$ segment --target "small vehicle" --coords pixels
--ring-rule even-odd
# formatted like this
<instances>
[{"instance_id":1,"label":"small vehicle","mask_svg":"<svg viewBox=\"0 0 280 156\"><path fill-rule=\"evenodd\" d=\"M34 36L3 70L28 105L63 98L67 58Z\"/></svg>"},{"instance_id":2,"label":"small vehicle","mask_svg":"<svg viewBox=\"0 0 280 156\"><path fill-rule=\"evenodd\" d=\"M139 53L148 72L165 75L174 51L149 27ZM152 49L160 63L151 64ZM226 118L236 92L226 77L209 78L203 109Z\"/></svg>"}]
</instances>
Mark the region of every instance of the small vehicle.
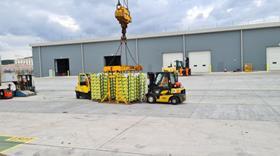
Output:
<instances>
[{"instance_id":1,"label":"small vehicle","mask_svg":"<svg viewBox=\"0 0 280 156\"><path fill-rule=\"evenodd\" d=\"M12 99L13 97L13 92L10 87L10 86L9 84L9 88L5 89L0 89L0 99Z\"/></svg>"},{"instance_id":2,"label":"small vehicle","mask_svg":"<svg viewBox=\"0 0 280 156\"><path fill-rule=\"evenodd\" d=\"M185 59L185 65L183 61L175 60L174 64L175 63L173 67L172 63L169 67L165 67L161 70L164 72L173 72L179 74L179 76L191 76L191 70L189 66L189 59L187 56Z\"/></svg>"},{"instance_id":3,"label":"small vehicle","mask_svg":"<svg viewBox=\"0 0 280 156\"><path fill-rule=\"evenodd\" d=\"M28 90L34 92L35 92L35 88L32 76L31 74L26 74L28 75L19 75L17 76L17 80L18 81L14 82L17 88L17 90L21 90L23 91Z\"/></svg>"},{"instance_id":4,"label":"small vehicle","mask_svg":"<svg viewBox=\"0 0 280 156\"><path fill-rule=\"evenodd\" d=\"M175 63L176 61L176 69L178 72L180 76L191 76L191 69L189 67L189 58L187 57L185 62L185 66L183 62L183 61L176 60Z\"/></svg>"},{"instance_id":5,"label":"small vehicle","mask_svg":"<svg viewBox=\"0 0 280 156\"><path fill-rule=\"evenodd\" d=\"M180 82L178 82L178 75L172 72L159 72L157 73L148 73L148 78L150 82L148 86L148 93L146 94L146 98L148 103L170 103L174 105L176 105L182 103L186 100L186 92L185 88L183 88Z\"/></svg>"},{"instance_id":6,"label":"small vehicle","mask_svg":"<svg viewBox=\"0 0 280 156\"><path fill-rule=\"evenodd\" d=\"M78 79L78 83L75 89L76 94L76 98L79 99L83 98L84 99L91 99L91 86L90 75L85 73L81 73L80 75L79 73Z\"/></svg>"},{"instance_id":7,"label":"small vehicle","mask_svg":"<svg viewBox=\"0 0 280 156\"><path fill-rule=\"evenodd\" d=\"M20 75L21 74L17 75L17 81L15 81L13 82L16 88L16 89L17 90L13 91L14 97L26 97L36 95L36 89L34 83L33 78L31 74L24 74Z\"/></svg>"}]
</instances>

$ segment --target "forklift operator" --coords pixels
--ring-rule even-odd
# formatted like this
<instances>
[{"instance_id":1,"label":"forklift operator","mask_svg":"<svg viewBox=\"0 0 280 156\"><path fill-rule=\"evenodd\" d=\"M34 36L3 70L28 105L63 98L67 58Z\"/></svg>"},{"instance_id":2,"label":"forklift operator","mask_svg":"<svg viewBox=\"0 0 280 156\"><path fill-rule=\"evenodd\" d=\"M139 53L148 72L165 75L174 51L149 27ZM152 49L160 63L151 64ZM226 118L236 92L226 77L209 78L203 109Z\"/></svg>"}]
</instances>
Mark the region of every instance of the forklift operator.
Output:
<instances>
[{"instance_id":1,"label":"forklift operator","mask_svg":"<svg viewBox=\"0 0 280 156\"><path fill-rule=\"evenodd\" d=\"M169 78L165 75L162 79L161 84L160 82L160 87L168 87L169 83Z\"/></svg>"}]
</instances>

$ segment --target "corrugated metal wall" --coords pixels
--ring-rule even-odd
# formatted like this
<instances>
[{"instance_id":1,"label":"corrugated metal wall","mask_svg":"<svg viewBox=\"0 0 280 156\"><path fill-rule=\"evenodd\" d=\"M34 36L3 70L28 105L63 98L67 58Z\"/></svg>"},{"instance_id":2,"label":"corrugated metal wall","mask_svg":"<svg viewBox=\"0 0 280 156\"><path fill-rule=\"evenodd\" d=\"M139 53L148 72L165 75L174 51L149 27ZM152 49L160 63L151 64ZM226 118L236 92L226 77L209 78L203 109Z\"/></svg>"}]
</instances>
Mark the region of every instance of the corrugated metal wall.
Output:
<instances>
[{"instance_id":1,"label":"corrugated metal wall","mask_svg":"<svg viewBox=\"0 0 280 156\"><path fill-rule=\"evenodd\" d=\"M268 28L270 29L266 29L248 30L243 32L244 44L244 63L252 63L253 65L254 70L266 70L266 48L268 47L272 47L279 46L280 40L280 28Z\"/></svg>"},{"instance_id":2,"label":"corrugated metal wall","mask_svg":"<svg viewBox=\"0 0 280 156\"><path fill-rule=\"evenodd\" d=\"M178 36L137 39L140 64L144 66L144 71L161 71L162 65L162 53L185 52L187 57L189 52L202 51L211 51L212 67L212 72L219 72L224 71L225 68L230 71L241 69L241 31L232 31L230 32L225 32L209 33L190 35L185 35L185 50L183 42L184 40L182 35ZM55 46L47 46L39 48L37 47L33 48L34 73L36 76L40 76L40 64L39 53L41 53L42 72L42 76L48 76L49 69L54 69L54 60L61 58L69 58L70 62L70 71L71 75L77 75L78 73L83 71L83 67L82 62L84 62L84 66L85 72L101 72L104 64L103 56L115 54L120 43L117 41L111 41L109 42L103 42L82 44ZM278 46L280 39L280 28L265 28L267 29L243 30L244 58L244 63L252 63L255 70L265 70L266 66L266 47ZM128 44L132 54L136 57L136 40L129 40ZM129 59L129 64L133 63L131 59ZM125 63L125 57L123 57L123 63ZM84 59L82 59L82 55L84 55Z\"/></svg>"},{"instance_id":3,"label":"corrugated metal wall","mask_svg":"<svg viewBox=\"0 0 280 156\"><path fill-rule=\"evenodd\" d=\"M182 36L178 36L174 37L163 37L159 38L143 39L138 40L139 56L141 66L142 64L146 72L150 71L152 72L161 71L163 63L163 58L162 54L165 53L179 52L183 52L183 45Z\"/></svg>"},{"instance_id":4,"label":"corrugated metal wall","mask_svg":"<svg viewBox=\"0 0 280 156\"><path fill-rule=\"evenodd\" d=\"M219 71L224 71L225 67L228 71L238 70L236 69L241 69L241 52L240 43L241 45L240 38L240 31L237 31L233 32L227 32L203 34L195 35L190 35L186 37L187 52L204 51L210 51L211 53L212 71L216 72Z\"/></svg>"},{"instance_id":5,"label":"corrugated metal wall","mask_svg":"<svg viewBox=\"0 0 280 156\"><path fill-rule=\"evenodd\" d=\"M39 51L39 47L35 47L35 49L33 46L32 51L33 65L33 73L34 75L39 77L40 75L41 77L40 72L40 60L39 55L40 57Z\"/></svg>"}]
</instances>

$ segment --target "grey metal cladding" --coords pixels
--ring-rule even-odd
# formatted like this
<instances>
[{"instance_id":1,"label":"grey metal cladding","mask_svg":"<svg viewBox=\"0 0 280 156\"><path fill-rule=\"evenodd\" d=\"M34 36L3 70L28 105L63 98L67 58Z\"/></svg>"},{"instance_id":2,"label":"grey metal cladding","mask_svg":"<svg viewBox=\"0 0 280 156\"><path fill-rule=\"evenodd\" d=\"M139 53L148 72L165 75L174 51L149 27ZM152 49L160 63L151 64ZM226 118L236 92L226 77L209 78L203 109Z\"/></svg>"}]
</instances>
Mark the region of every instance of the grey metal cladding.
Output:
<instances>
[{"instance_id":1,"label":"grey metal cladding","mask_svg":"<svg viewBox=\"0 0 280 156\"><path fill-rule=\"evenodd\" d=\"M241 69L240 42L240 31L236 31L232 32L226 32L212 33L193 35L188 35L186 38L187 57L189 52L204 51L211 51L211 55L212 69L213 72L217 72L224 71L225 67L228 71L238 70L236 69Z\"/></svg>"},{"instance_id":2,"label":"grey metal cladding","mask_svg":"<svg viewBox=\"0 0 280 156\"><path fill-rule=\"evenodd\" d=\"M39 56L39 47L33 47L32 50L33 67L33 75L37 77L41 76L40 75L40 64L39 59L40 61Z\"/></svg>"},{"instance_id":3,"label":"grey metal cladding","mask_svg":"<svg viewBox=\"0 0 280 156\"><path fill-rule=\"evenodd\" d=\"M183 41L182 36L175 36L171 37L162 37L146 39L139 39L138 42L139 56L140 64L143 65L145 73L146 72L156 72L161 71L163 62L162 58L162 54L165 53L179 52L183 52L182 39Z\"/></svg>"},{"instance_id":4,"label":"grey metal cladding","mask_svg":"<svg viewBox=\"0 0 280 156\"><path fill-rule=\"evenodd\" d=\"M69 60L70 70L70 74L73 75L78 75L82 70L82 66L81 64L82 60L80 50L80 45L78 44L74 44L76 45L58 46L53 46L45 47L41 47L42 67L42 76L48 76L49 74L49 69L55 70L54 64L54 60L57 59L68 58Z\"/></svg>"},{"instance_id":5,"label":"grey metal cladding","mask_svg":"<svg viewBox=\"0 0 280 156\"><path fill-rule=\"evenodd\" d=\"M258 71L266 70L266 48L269 47L277 46L280 42L280 28L264 28L266 29L261 29L249 30L243 31L244 47L244 64L249 63L253 64L254 71L255 70L260 70Z\"/></svg>"},{"instance_id":6,"label":"grey metal cladding","mask_svg":"<svg viewBox=\"0 0 280 156\"><path fill-rule=\"evenodd\" d=\"M84 56L85 72L101 72L104 65L104 56L115 54L119 45L119 41L106 41L102 42L95 42L74 44L51 46L41 46L42 70L42 76L48 76L49 69L54 69L54 59L65 58L70 58L70 71L71 75L76 75L80 72L82 72L82 65L81 44L83 44ZM186 55L187 57L189 52L210 50L211 52L212 72L219 72L224 71L225 68L230 71L241 69L241 34L240 30L234 30L234 31L191 34L185 35L185 47ZM183 35L178 35L176 36L165 36L149 38L143 38L137 39L138 47L139 63L144 66L144 72L153 71L151 72L161 71L162 65L162 53L184 52ZM243 51L244 63L252 63L255 70L266 70L266 47L277 46L280 42L280 27L274 28L263 28L247 30L243 30L243 45L244 47ZM34 65L34 73L36 76L40 76L39 52L39 47L33 47L32 49ZM127 42L132 54L136 60L136 39L132 39ZM125 65L125 55L123 55L122 61ZM129 56L129 64L133 64L133 62Z\"/></svg>"}]
</instances>

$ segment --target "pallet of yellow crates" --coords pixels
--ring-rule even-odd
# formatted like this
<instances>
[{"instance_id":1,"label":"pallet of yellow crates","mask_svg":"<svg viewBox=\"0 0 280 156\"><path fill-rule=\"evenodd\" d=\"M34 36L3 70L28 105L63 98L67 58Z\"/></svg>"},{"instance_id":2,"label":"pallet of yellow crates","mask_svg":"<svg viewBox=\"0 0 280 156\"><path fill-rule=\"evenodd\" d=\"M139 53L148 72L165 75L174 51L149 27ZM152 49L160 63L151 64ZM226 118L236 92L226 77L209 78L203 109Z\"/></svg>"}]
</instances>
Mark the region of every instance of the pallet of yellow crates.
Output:
<instances>
[{"instance_id":1,"label":"pallet of yellow crates","mask_svg":"<svg viewBox=\"0 0 280 156\"><path fill-rule=\"evenodd\" d=\"M127 72L123 73L105 73L93 74L91 75L92 91L92 100L97 101L103 103L103 102L108 103L114 103L118 104L120 103L125 104L129 104L137 102L142 102L144 99L146 92L146 80L147 76L146 75L142 73L132 72Z\"/></svg>"}]
</instances>

